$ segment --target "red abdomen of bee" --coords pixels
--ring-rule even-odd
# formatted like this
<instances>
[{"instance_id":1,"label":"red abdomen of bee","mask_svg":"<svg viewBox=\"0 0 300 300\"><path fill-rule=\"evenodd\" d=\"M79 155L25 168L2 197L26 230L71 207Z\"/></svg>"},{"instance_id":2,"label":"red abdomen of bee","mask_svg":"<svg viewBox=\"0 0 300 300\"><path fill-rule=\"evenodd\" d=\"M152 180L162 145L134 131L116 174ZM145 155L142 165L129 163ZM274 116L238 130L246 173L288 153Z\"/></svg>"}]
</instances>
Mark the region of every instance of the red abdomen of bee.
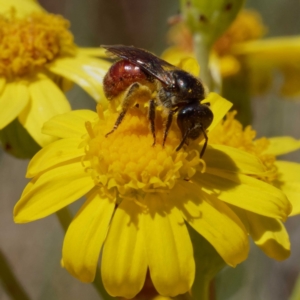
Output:
<instances>
[{"instance_id":1,"label":"red abdomen of bee","mask_svg":"<svg viewBox=\"0 0 300 300\"><path fill-rule=\"evenodd\" d=\"M105 76L103 80L103 86L105 95L107 99L111 99L117 96L122 92L126 90L132 83L144 81L148 79L148 76L136 65L126 60L120 60L113 64L108 71Z\"/></svg>"}]
</instances>

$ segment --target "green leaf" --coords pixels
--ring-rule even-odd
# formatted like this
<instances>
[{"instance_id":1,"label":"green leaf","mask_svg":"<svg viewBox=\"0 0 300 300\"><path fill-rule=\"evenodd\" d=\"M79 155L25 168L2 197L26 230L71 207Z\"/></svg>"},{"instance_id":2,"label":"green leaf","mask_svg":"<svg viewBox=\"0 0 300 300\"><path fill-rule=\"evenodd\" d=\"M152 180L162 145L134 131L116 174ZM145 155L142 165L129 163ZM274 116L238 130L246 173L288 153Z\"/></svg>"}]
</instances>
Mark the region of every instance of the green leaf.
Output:
<instances>
[{"instance_id":1,"label":"green leaf","mask_svg":"<svg viewBox=\"0 0 300 300\"><path fill-rule=\"evenodd\" d=\"M196 264L196 272L195 279L194 283L192 287L192 298L194 299L209 300L209 287L212 280L215 276L222 268L226 266L225 262L223 260L216 251L212 245L194 230L191 226L187 224L187 225L192 242L194 250L194 256Z\"/></svg>"},{"instance_id":2,"label":"green leaf","mask_svg":"<svg viewBox=\"0 0 300 300\"><path fill-rule=\"evenodd\" d=\"M295 284L294 289L289 300L299 300L300 298L300 277L299 275Z\"/></svg>"},{"instance_id":3,"label":"green leaf","mask_svg":"<svg viewBox=\"0 0 300 300\"><path fill-rule=\"evenodd\" d=\"M29 134L23 126L19 123L18 119L17 118L0 131L0 142L5 151L18 158L24 159L31 158L38 152L41 148L34 140Z\"/></svg>"}]
</instances>

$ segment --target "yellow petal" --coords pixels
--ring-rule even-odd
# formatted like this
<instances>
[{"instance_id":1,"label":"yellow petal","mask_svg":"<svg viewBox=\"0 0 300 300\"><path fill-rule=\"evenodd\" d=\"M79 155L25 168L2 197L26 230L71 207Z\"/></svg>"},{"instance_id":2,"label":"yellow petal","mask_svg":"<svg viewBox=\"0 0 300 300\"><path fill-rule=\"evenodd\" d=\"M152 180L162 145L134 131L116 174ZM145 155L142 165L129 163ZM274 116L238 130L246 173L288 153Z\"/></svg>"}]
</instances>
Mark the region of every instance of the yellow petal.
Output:
<instances>
[{"instance_id":1,"label":"yellow petal","mask_svg":"<svg viewBox=\"0 0 300 300\"><path fill-rule=\"evenodd\" d=\"M200 67L196 59L192 57L188 57L183 59L182 59L178 65L179 68L184 70L189 73L190 73L196 77L198 77L200 73Z\"/></svg>"},{"instance_id":2,"label":"yellow petal","mask_svg":"<svg viewBox=\"0 0 300 300\"><path fill-rule=\"evenodd\" d=\"M145 200L148 209L147 213L143 215L143 228L145 237L146 247L150 273L151 278L155 288L161 296L173 296L187 292L191 287L194 280L195 272L195 264L193 256L193 250L190 238L183 218L179 212L175 207L170 207L172 199L164 198L154 195L148 194Z\"/></svg>"},{"instance_id":3,"label":"yellow petal","mask_svg":"<svg viewBox=\"0 0 300 300\"><path fill-rule=\"evenodd\" d=\"M237 174L219 170L209 170L210 173L201 174L197 173L192 179L203 188L203 190L209 194L215 195L218 199L246 210L262 215L285 220L291 211L291 205L284 194L278 189L262 181L246 175L235 173Z\"/></svg>"},{"instance_id":4,"label":"yellow petal","mask_svg":"<svg viewBox=\"0 0 300 300\"><path fill-rule=\"evenodd\" d=\"M210 103L210 107L214 114L214 118L212 124L208 127L208 132L212 131L217 124L221 121L232 106L232 103L227 100L223 98L219 95L215 93L209 93L209 94L206 99L201 103L206 103L206 102Z\"/></svg>"},{"instance_id":5,"label":"yellow petal","mask_svg":"<svg viewBox=\"0 0 300 300\"><path fill-rule=\"evenodd\" d=\"M166 61L175 66L177 66L179 65L181 60L188 58L195 58L195 56L194 54L184 50L179 47L169 47L161 54L161 58ZM198 75L197 73L196 75Z\"/></svg>"},{"instance_id":6,"label":"yellow petal","mask_svg":"<svg viewBox=\"0 0 300 300\"><path fill-rule=\"evenodd\" d=\"M90 56L101 57L107 57L106 50L106 49L100 47L96 48L88 48L90 47L83 48L81 47L77 49L77 53L80 55Z\"/></svg>"},{"instance_id":7,"label":"yellow petal","mask_svg":"<svg viewBox=\"0 0 300 300\"><path fill-rule=\"evenodd\" d=\"M42 131L43 133L54 136L60 138L81 138L84 134L88 134L85 126L85 122L88 121L92 122L99 116L95 112L88 110L76 110L78 111L73 111L60 115L55 116L49 121L44 124Z\"/></svg>"},{"instance_id":8,"label":"yellow petal","mask_svg":"<svg viewBox=\"0 0 300 300\"><path fill-rule=\"evenodd\" d=\"M106 61L98 59L82 56L78 56L74 58L61 58L54 61L49 67L50 71L58 75L60 75L74 82L80 86L93 98L98 102L100 101L104 104L106 101L103 91L103 79L111 64Z\"/></svg>"},{"instance_id":9,"label":"yellow petal","mask_svg":"<svg viewBox=\"0 0 300 300\"><path fill-rule=\"evenodd\" d=\"M294 215L300 214L300 164L291 162L283 161L276 161L275 165L278 169L278 177L276 181L274 181L274 185L276 186L285 193L291 203L293 208L291 213L292 217Z\"/></svg>"},{"instance_id":10,"label":"yellow petal","mask_svg":"<svg viewBox=\"0 0 300 300\"><path fill-rule=\"evenodd\" d=\"M48 169L49 168L56 166L60 164L79 157L82 157L85 153L83 148L79 148L79 144L81 143L81 139L77 138L69 138L67 139L62 139L54 142L41 149L31 160L28 166L26 177L31 178Z\"/></svg>"},{"instance_id":11,"label":"yellow petal","mask_svg":"<svg viewBox=\"0 0 300 300\"><path fill-rule=\"evenodd\" d=\"M108 232L109 225L115 206L113 202L106 198L101 198L97 192L92 193L76 215L68 228L64 241L62 254L64 266L73 276L84 282L91 282L94 280L101 248Z\"/></svg>"},{"instance_id":12,"label":"yellow petal","mask_svg":"<svg viewBox=\"0 0 300 300\"><path fill-rule=\"evenodd\" d=\"M19 116L19 121L26 129L34 139L39 145L44 146L48 144L55 139L50 136L42 133L41 130L44 123L50 119L55 115L65 113L71 109L70 105L65 96L57 86L50 79L45 76L39 76L38 79L30 83L29 88L31 99L30 103L26 107Z\"/></svg>"},{"instance_id":13,"label":"yellow petal","mask_svg":"<svg viewBox=\"0 0 300 300\"><path fill-rule=\"evenodd\" d=\"M224 77L231 76L236 74L240 71L241 67L240 61L234 56L232 55L225 55L221 57L219 57L218 63L219 61L219 65L221 76Z\"/></svg>"},{"instance_id":14,"label":"yellow petal","mask_svg":"<svg viewBox=\"0 0 300 300\"><path fill-rule=\"evenodd\" d=\"M4 128L7 125L17 117L21 112L27 104L29 100L29 94L28 89L26 85L20 82L10 82L5 84L5 87L0 95L0 129Z\"/></svg>"},{"instance_id":15,"label":"yellow petal","mask_svg":"<svg viewBox=\"0 0 300 300\"><path fill-rule=\"evenodd\" d=\"M293 62L299 61L300 37L298 36L294 36L290 37L284 37L263 39L239 44L235 46L232 50L233 54L244 55L251 59L258 59L263 63L261 64L267 63L274 66L274 64L280 64L286 62L295 61Z\"/></svg>"},{"instance_id":16,"label":"yellow petal","mask_svg":"<svg viewBox=\"0 0 300 300\"><path fill-rule=\"evenodd\" d=\"M14 208L14 219L16 223L24 223L39 219L49 215L68 205L81 197L94 187L95 184L92 178L85 170L81 161L78 161L52 169L42 174L31 183L30 186L22 196Z\"/></svg>"},{"instance_id":17,"label":"yellow petal","mask_svg":"<svg viewBox=\"0 0 300 300\"><path fill-rule=\"evenodd\" d=\"M171 64L188 72L192 74L197 77L199 76L200 71L200 67L196 59L194 54L183 50L181 48L175 47L171 47L166 50L165 50L161 56L162 58Z\"/></svg>"},{"instance_id":18,"label":"yellow petal","mask_svg":"<svg viewBox=\"0 0 300 300\"><path fill-rule=\"evenodd\" d=\"M288 258L290 254L290 243L288 234L285 228L281 222L275 219L259 215L253 213L247 212L248 217L250 226L250 233L256 245L260 247L266 255L270 256L269 257L280 261Z\"/></svg>"},{"instance_id":19,"label":"yellow petal","mask_svg":"<svg viewBox=\"0 0 300 300\"><path fill-rule=\"evenodd\" d=\"M171 201L176 201L176 203L180 208L181 213L187 222L212 245L227 264L233 267L245 260L247 258L249 250L249 245L247 233L242 223L233 211L225 204L214 197L202 192L200 187L190 183L184 183L175 191L176 197Z\"/></svg>"},{"instance_id":20,"label":"yellow petal","mask_svg":"<svg viewBox=\"0 0 300 300\"><path fill-rule=\"evenodd\" d=\"M102 278L105 288L110 295L124 297L129 299L135 296L142 288L145 281L147 270L147 260L145 248L146 247L145 243L144 234L141 223L142 209L135 202L124 200L117 208L111 224L107 239L104 246L103 251L101 267Z\"/></svg>"},{"instance_id":21,"label":"yellow petal","mask_svg":"<svg viewBox=\"0 0 300 300\"><path fill-rule=\"evenodd\" d=\"M29 0L8 0L10 1L4 0L0 0L0 12L3 13L10 13L12 7L16 8L16 13L18 17L22 17L26 16L31 13L34 12L44 11L44 9L39 5L37 1Z\"/></svg>"},{"instance_id":22,"label":"yellow petal","mask_svg":"<svg viewBox=\"0 0 300 300\"><path fill-rule=\"evenodd\" d=\"M300 140L298 140L288 136L284 136L286 137L279 137L267 138L270 143L267 149L264 153L269 154L271 154L277 156L289 153L294 151L300 149Z\"/></svg>"},{"instance_id":23,"label":"yellow petal","mask_svg":"<svg viewBox=\"0 0 300 300\"><path fill-rule=\"evenodd\" d=\"M246 174L264 174L265 170L264 166L258 158L258 157L239 149L222 145L213 144L207 148L204 158L206 165L206 169L220 169L229 171L234 172L240 172Z\"/></svg>"}]
</instances>

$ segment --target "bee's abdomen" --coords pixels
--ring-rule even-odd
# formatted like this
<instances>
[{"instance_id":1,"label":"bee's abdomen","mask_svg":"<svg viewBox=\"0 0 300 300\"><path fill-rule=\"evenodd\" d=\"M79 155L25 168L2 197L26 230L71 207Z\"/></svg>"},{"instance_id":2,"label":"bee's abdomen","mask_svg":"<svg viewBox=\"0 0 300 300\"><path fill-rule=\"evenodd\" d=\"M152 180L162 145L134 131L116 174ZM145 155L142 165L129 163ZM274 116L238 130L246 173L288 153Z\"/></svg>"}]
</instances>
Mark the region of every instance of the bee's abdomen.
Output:
<instances>
[{"instance_id":1,"label":"bee's abdomen","mask_svg":"<svg viewBox=\"0 0 300 300\"><path fill-rule=\"evenodd\" d=\"M105 95L109 100L112 99L128 88L131 84L135 82L139 82L147 80L147 75L136 65L126 60L120 60L113 64L108 71L103 80L103 86Z\"/></svg>"}]
</instances>

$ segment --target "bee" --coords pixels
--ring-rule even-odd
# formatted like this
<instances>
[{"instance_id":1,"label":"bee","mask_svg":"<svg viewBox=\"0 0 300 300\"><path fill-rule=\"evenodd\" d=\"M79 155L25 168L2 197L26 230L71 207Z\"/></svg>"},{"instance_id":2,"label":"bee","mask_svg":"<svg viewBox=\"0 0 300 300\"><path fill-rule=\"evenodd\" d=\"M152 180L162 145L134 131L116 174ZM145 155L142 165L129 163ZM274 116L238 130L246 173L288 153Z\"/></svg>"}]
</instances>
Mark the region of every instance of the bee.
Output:
<instances>
[{"instance_id":1,"label":"bee","mask_svg":"<svg viewBox=\"0 0 300 300\"><path fill-rule=\"evenodd\" d=\"M163 146L164 146L175 114L177 114L177 123L182 135L182 139L175 151L179 151L185 143L187 144L189 139L195 140L201 136L205 139L200 155L202 157L206 149L208 140L207 133L207 129L213 121L213 113L209 107L209 103L201 103L205 98L205 90L201 81L189 73L168 63L149 52L145 50L131 46L117 45L102 45L107 51L120 59L113 64L104 77L103 82L104 92L108 100L112 100L122 94L121 111L112 130L106 134L106 137L114 132L122 122L128 109L136 104L137 99L144 98L149 102L148 117L150 125L150 129L153 136L153 147L156 142L155 119L156 107L161 106L165 109L167 114L163 137Z\"/></svg>"}]
</instances>

